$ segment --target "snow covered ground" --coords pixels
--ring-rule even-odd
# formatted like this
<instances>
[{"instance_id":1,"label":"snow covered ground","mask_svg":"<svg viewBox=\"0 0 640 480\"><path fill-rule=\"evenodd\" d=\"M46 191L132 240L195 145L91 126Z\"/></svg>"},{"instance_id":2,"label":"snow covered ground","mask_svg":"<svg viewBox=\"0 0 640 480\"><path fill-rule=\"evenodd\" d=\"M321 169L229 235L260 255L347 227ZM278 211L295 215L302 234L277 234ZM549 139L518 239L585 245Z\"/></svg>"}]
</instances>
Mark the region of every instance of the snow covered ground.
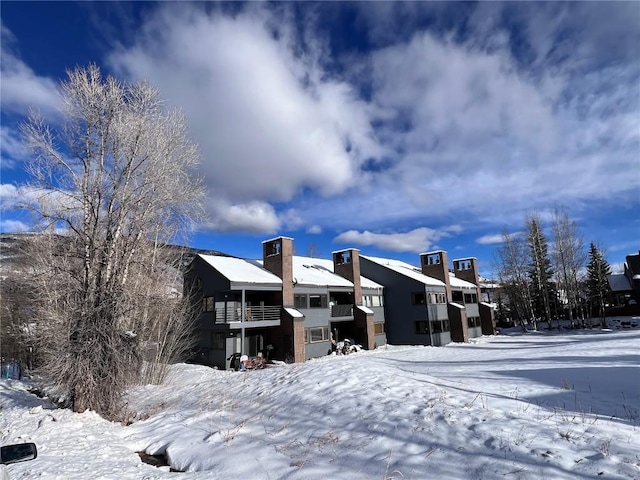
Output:
<instances>
[{"instance_id":1,"label":"snow covered ground","mask_svg":"<svg viewBox=\"0 0 640 480\"><path fill-rule=\"evenodd\" d=\"M140 387L130 392L128 407L136 412L129 427L105 421L91 411L79 414L56 408L26 392L24 383L8 380L0 381L0 444L34 441L40 450L37 460L3 467L13 479L274 479L573 479L577 478L640 479L640 328L614 330L518 333L475 339L469 344L453 344L443 347L389 347L342 357L331 356L300 364L284 365L246 373L222 371L191 365L174 365L165 385ZM137 452L166 455L177 473L141 462Z\"/></svg>"}]
</instances>

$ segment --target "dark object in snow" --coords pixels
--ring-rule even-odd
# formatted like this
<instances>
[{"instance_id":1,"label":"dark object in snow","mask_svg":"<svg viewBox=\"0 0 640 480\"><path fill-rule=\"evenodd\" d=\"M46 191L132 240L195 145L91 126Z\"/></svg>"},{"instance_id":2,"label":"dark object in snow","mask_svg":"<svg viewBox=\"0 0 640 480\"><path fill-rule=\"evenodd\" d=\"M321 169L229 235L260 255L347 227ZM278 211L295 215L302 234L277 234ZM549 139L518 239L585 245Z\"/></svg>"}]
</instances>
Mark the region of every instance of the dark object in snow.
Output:
<instances>
[{"instance_id":1,"label":"dark object in snow","mask_svg":"<svg viewBox=\"0 0 640 480\"><path fill-rule=\"evenodd\" d=\"M23 443L21 444L14 444L0 447L0 464L9 464L32 460L37 458L37 449L35 443Z\"/></svg>"}]
</instances>

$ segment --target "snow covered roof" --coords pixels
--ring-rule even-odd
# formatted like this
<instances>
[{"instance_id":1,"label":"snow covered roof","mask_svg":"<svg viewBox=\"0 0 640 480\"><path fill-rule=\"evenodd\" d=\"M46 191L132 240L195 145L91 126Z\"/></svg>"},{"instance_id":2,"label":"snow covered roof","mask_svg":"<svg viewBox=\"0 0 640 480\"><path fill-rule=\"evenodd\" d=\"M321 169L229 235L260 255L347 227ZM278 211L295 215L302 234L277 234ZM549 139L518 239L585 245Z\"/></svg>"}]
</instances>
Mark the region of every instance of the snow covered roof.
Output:
<instances>
[{"instance_id":1,"label":"snow covered roof","mask_svg":"<svg viewBox=\"0 0 640 480\"><path fill-rule=\"evenodd\" d=\"M371 289L380 289L384 288L382 285L368 278L361 275L360 277L361 287ZM316 258L300 257L301 258L306 258L308 260L323 266L327 269L333 272L334 270L334 265L333 260Z\"/></svg>"},{"instance_id":2,"label":"snow covered roof","mask_svg":"<svg viewBox=\"0 0 640 480\"><path fill-rule=\"evenodd\" d=\"M445 287L444 282L421 273L417 267L398 260L375 257L367 256L361 256L361 257L405 276L411 278L424 284L424 285Z\"/></svg>"},{"instance_id":3,"label":"snow covered roof","mask_svg":"<svg viewBox=\"0 0 640 480\"><path fill-rule=\"evenodd\" d=\"M293 256L293 276L296 283L302 285L327 286L332 287L354 287L352 282L332 272L333 261L329 269L322 259L309 257Z\"/></svg>"},{"instance_id":4,"label":"snow covered roof","mask_svg":"<svg viewBox=\"0 0 640 480\"><path fill-rule=\"evenodd\" d=\"M364 312L365 313L370 314L374 314L374 312L369 308L365 306L356 306L357 309Z\"/></svg>"},{"instance_id":5,"label":"snow covered roof","mask_svg":"<svg viewBox=\"0 0 640 480\"><path fill-rule=\"evenodd\" d=\"M632 288L627 277L623 274L613 274L608 276L608 280L610 287L612 291L623 291L632 290Z\"/></svg>"},{"instance_id":6,"label":"snow covered roof","mask_svg":"<svg viewBox=\"0 0 640 480\"><path fill-rule=\"evenodd\" d=\"M296 318L300 318L305 316L298 310L294 308L286 307L284 309L291 317Z\"/></svg>"},{"instance_id":7,"label":"snow covered roof","mask_svg":"<svg viewBox=\"0 0 640 480\"><path fill-rule=\"evenodd\" d=\"M282 286L282 280L274 274L265 269L258 263L254 261L239 258L200 254L199 256L208 264L214 268L232 283L241 284L253 284L270 285L278 287Z\"/></svg>"},{"instance_id":8,"label":"snow covered roof","mask_svg":"<svg viewBox=\"0 0 640 480\"><path fill-rule=\"evenodd\" d=\"M449 302L449 306L450 305L462 310L463 309L465 309L466 308L462 305L454 302Z\"/></svg>"},{"instance_id":9,"label":"snow covered roof","mask_svg":"<svg viewBox=\"0 0 640 480\"><path fill-rule=\"evenodd\" d=\"M453 273L449 272L449 279L451 287L462 288L477 289L476 285L470 282L461 279L455 276Z\"/></svg>"}]
</instances>

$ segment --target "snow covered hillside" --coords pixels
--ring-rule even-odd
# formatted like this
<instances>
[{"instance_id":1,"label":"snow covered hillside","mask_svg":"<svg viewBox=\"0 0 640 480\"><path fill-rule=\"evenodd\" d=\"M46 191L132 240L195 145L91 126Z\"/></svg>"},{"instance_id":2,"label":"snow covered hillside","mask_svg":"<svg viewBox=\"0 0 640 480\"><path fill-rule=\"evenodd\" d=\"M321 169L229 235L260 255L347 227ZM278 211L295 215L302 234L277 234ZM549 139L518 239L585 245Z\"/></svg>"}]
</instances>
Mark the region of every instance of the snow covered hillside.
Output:
<instances>
[{"instance_id":1,"label":"snow covered hillside","mask_svg":"<svg viewBox=\"0 0 640 480\"><path fill-rule=\"evenodd\" d=\"M106 422L90 411L80 415L57 409L25 392L22 382L0 381L0 444L33 441L40 447L38 459L5 467L12 479L36 478L55 479L332 479L573 479L578 478L639 479L640 471L640 329L613 331L594 330L552 334L545 332L484 337L469 344L452 344L445 347L390 347L343 357L326 357L301 364L283 365L246 373L219 371L200 366L180 364L173 367L165 385L141 387L129 392L129 408L136 412L129 427ZM165 454L176 473L140 462L137 452Z\"/></svg>"}]
</instances>

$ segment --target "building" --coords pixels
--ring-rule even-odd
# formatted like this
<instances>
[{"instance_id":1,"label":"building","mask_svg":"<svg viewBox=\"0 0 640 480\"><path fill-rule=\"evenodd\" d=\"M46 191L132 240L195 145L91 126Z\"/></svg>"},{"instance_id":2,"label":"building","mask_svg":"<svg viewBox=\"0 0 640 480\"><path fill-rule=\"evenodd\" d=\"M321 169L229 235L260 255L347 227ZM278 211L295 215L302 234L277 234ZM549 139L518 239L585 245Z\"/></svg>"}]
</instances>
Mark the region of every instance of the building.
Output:
<instances>
[{"instance_id":1,"label":"building","mask_svg":"<svg viewBox=\"0 0 640 480\"><path fill-rule=\"evenodd\" d=\"M640 250L637 254L631 254L626 256L626 260L624 266L624 272L620 274L613 274L608 276L608 283L611 291L613 303L617 310L610 313L613 314L631 314L636 315L640 310ZM620 310L626 306L626 310Z\"/></svg>"},{"instance_id":2,"label":"building","mask_svg":"<svg viewBox=\"0 0 640 480\"><path fill-rule=\"evenodd\" d=\"M481 301L478 277L477 260L472 257L453 260L453 271L449 271L447 254L443 250L420 254L420 268L400 261L390 259L362 256L361 269L363 274L384 286L386 311L385 315L388 341L392 344L404 344L443 345L450 342L466 342L471 338L495 333L494 311L491 305Z\"/></svg>"},{"instance_id":3,"label":"building","mask_svg":"<svg viewBox=\"0 0 640 480\"><path fill-rule=\"evenodd\" d=\"M195 362L227 369L231 355L239 353L255 356L261 354L272 359L298 362L325 355L332 350L332 341L349 338L369 350L386 343L384 316L382 305L383 287L360 275L358 250L335 251L332 261L293 256L293 239L286 237L280 237L263 242L263 259L259 261L208 255L196 255L185 276L185 290L201 308L197 326L198 345Z\"/></svg>"}]
</instances>

